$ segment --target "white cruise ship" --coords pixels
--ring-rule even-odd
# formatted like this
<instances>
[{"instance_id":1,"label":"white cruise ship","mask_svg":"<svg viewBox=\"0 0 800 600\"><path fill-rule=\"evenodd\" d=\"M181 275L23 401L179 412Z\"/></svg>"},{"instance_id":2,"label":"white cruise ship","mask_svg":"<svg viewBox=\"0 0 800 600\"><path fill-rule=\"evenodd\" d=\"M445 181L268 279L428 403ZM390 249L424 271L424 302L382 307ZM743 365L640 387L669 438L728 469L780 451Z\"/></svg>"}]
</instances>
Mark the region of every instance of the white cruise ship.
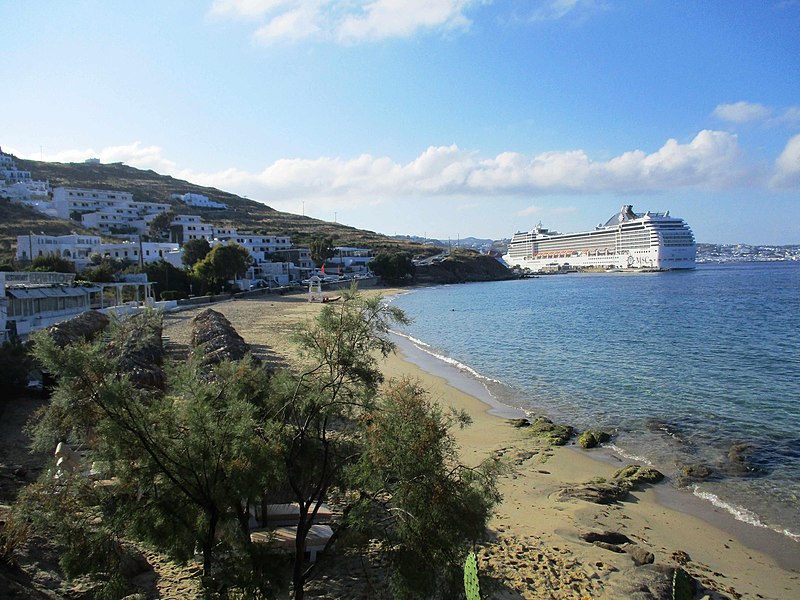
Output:
<instances>
[{"instance_id":1,"label":"white cruise ship","mask_svg":"<svg viewBox=\"0 0 800 600\"><path fill-rule=\"evenodd\" d=\"M692 231L682 219L669 216L669 212L661 213L648 212L640 215L634 213L631 205L625 205L617 215L590 231L563 234L547 230L540 223L533 231L516 233L512 238L507 254L502 257L510 267L526 268L536 272L575 268L580 269L591 268L607 270L630 269L691 269L695 267L696 245Z\"/></svg>"}]
</instances>

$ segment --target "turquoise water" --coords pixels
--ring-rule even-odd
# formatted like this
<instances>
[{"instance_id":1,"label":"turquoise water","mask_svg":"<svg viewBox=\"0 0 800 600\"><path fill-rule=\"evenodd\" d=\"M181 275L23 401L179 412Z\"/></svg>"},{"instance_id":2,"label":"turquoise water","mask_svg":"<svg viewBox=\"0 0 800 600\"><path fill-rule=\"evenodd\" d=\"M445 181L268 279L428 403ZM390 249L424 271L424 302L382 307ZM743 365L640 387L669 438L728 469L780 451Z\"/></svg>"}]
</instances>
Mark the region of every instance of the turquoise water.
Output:
<instances>
[{"instance_id":1,"label":"turquoise water","mask_svg":"<svg viewBox=\"0 0 800 600\"><path fill-rule=\"evenodd\" d=\"M703 463L713 468L714 478L688 487L692 492L754 525L768 527L797 540L800 528L800 265L793 263L750 263L699 267L695 271L640 274L568 274L517 281L424 288L393 299L415 322L401 332L428 352L476 373L498 401L584 428L601 428L617 432L612 444L622 454L648 462L674 477L682 464ZM748 444L745 463L731 462L729 454L732 444Z\"/></svg>"}]
</instances>

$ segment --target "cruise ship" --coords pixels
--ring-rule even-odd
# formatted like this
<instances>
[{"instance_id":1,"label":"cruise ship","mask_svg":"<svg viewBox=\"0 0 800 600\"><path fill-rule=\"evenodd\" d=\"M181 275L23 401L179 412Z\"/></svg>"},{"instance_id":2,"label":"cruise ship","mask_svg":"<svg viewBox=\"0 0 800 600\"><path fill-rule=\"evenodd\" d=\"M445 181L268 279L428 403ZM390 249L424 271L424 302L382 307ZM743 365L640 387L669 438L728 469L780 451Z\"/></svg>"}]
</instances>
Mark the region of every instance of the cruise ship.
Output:
<instances>
[{"instance_id":1,"label":"cruise ship","mask_svg":"<svg viewBox=\"0 0 800 600\"><path fill-rule=\"evenodd\" d=\"M563 234L543 228L541 223L530 232L518 232L512 237L507 254L502 257L510 267L526 268L535 272L575 269L609 270L638 269L670 270L695 268L696 245L693 233L683 219L670 216L668 211L664 213L648 212L641 214L634 213L632 205L626 205L605 223L590 231Z\"/></svg>"}]
</instances>

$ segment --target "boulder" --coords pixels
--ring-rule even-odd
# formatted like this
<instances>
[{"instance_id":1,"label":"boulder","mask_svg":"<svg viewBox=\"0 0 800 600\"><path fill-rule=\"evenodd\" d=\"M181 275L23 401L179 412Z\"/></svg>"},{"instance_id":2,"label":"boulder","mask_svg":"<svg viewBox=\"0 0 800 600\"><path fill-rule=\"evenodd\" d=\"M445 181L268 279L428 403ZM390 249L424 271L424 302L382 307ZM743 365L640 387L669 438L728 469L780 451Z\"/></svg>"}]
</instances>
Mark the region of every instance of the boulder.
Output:
<instances>
[{"instance_id":1,"label":"boulder","mask_svg":"<svg viewBox=\"0 0 800 600\"><path fill-rule=\"evenodd\" d=\"M688 464L680 466L677 481L680 486L685 486L697 481L703 481L709 479L714 473L713 469L707 465L703 464Z\"/></svg>"},{"instance_id":2,"label":"boulder","mask_svg":"<svg viewBox=\"0 0 800 600\"><path fill-rule=\"evenodd\" d=\"M606 505L614 503L625 498L628 494L629 488L623 485L618 481L611 481L607 482L591 482L575 486L569 486L561 489L557 494L557 499L562 501L570 499L579 499L598 504Z\"/></svg>"},{"instance_id":3,"label":"boulder","mask_svg":"<svg viewBox=\"0 0 800 600\"><path fill-rule=\"evenodd\" d=\"M607 442L612 436L604 431L588 430L582 433L578 438L578 443L581 447L586 449L595 447L602 443Z\"/></svg>"},{"instance_id":4,"label":"boulder","mask_svg":"<svg viewBox=\"0 0 800 600\"><path fill-rule=\"evenodd\" d=\"M557 446L565 445L574 434L574 430L572 426L560 424L554 424L550 419L540 416L530 423L528 430L531 435L547 440L550 445Z\"/></svg>"},{"instance_id":5,"label":"boulder","mask_svg":"<svg viewBox=\"0 0 800 600\"><path fill-rule=\"evenodd\" d=\"M627 544L621 547L626 553L630 555L635 565L640 566L654 563L655 558L653 553L635 544Z\"/></svg>"},{"instance_id":6,"label":"boulder","mask_svg":"<svg viewBox=\"0 0 800 600\"><path fill-rule=\"evenodd\" d=\"M613 473L613 480L619 480L624 485L628 485L630 490L638 487L642 484L647 484L658 483L664 479L664 475L656 469L639 465L629 465Z\"/></svg>"},{"instance_id":7,"label":"boulder","mask_svg":"<svg viewBox=\"0 0 800 600\"><path fill-rule=\"evenodd\" d=\"M531 423L527 418L515 418L513 419L509 419L508 422L512 427L519 428L529 427Z\"/></svg>"}]
</instances>

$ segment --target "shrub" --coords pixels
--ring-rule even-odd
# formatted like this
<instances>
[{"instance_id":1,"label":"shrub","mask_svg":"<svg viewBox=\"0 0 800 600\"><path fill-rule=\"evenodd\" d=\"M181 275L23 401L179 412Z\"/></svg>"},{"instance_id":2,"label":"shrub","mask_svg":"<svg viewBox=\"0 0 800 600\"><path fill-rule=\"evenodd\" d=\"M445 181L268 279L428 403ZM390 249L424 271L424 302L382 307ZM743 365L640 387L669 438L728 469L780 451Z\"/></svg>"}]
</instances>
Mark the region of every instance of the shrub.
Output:
<instances>
[{"instance_id":1,"label":"shrub","mask_svg":"<svg viewBox=\"0 0 800 600\"><path fill-rule=\"evenodd\" d=\"M188 298L188 294L186 292L178 290L166 290L161 292L160 297L161 301L167 301L183 299Z\"/></svg>"}]
</instances>

